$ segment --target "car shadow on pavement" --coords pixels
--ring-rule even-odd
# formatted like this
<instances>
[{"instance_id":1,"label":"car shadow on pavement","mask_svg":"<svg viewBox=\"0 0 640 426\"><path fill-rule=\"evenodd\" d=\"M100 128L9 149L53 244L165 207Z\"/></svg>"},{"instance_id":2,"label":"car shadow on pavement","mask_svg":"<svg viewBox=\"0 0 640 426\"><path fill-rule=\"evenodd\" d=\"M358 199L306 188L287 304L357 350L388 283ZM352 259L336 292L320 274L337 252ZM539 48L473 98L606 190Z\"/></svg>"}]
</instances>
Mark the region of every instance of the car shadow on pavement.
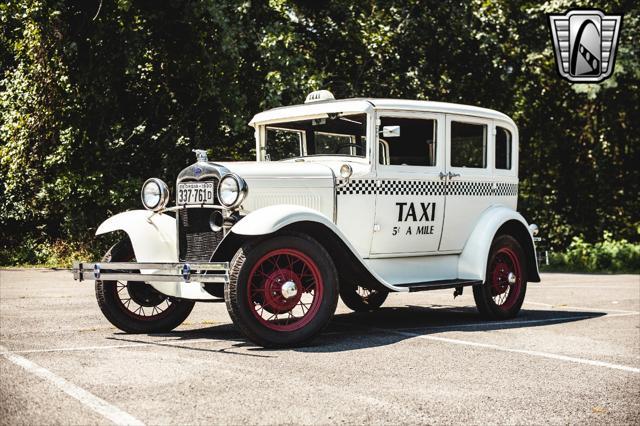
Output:
<instances>
[{"instance_id":1,"label":"car shadow on pavement","mask_svg":"<svg viewBox=\"0 0 640 426\"><path fill-rule=\"evenodd\" d=\"M337 314L323 333L306 346L293 349L302 352L339 352L391 345L401 341L421 336L434 335L445 332L481 332L521 328L530 328L578 321L605 316L605 312L546 310L531 310L523 309L516 318L504 321L488 321L482 318L474 307L457 307L445 305L413 306L409 305L404 307L386 307L372 312L348 313ZM149 335L157 337L166 337L168 341L143 342L182 348L195 351L224 352L237 355L265 356L274 350L257 347L249 341L231 324L226 323L199 329L179 330L167 333ZM197 339L211 339L227 341L231 348L219 349L211 349L202 347L180 346L179 342ZM130 336L123 335L111 338L118 341L142 342ZM233 348L245 348L249 351L241 353L229 351Z\"/></svg>"},{"instance_id":2,"label":"car shadow on pavement","mask_svg":"<svg viewBox=\"0 0 640 426\"><path fill-rule=\"evenodd\" d=\"M516 318L503 321L490 321L483 319L474 307L457 307L442 305L431 305L427 307L409 305L405 307L390 307L371 312L353 313L336 315L326 332L313 341L313 345L296 349L303 352L339 352L388 345L404 340L421 336L434 335L445 332L477 332L546 326L584 320L604 316L604 312L537 310L522 309Z\"/></svg>"}]
</instances>

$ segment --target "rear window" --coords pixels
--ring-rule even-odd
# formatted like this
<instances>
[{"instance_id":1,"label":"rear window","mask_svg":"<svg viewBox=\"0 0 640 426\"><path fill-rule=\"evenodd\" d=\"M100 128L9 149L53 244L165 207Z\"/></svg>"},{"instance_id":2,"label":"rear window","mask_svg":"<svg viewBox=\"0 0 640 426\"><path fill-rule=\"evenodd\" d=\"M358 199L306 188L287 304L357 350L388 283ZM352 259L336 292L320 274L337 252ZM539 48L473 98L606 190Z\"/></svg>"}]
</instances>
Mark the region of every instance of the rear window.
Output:
<instances>
[{"instance_id":1,"label":"rear window","mask_svg":"<svg viewBox=\"0 0 640 426\"><path fill-rule=\"evenodd\" d=\"M487 168L487 125L451 121L451 166L456 167L483 168Z\"/></svg>"},{"instance_id":2,"label":"rear window","mask_svg":"<svg viewBox=\"0 0 640 426\"><path fill-rule=\"evenodd\" d=\"M495 152L495 169L510 170L512 167L512 137L510 131L502 127L496 127Z\"/></svg>"}]
</instances>

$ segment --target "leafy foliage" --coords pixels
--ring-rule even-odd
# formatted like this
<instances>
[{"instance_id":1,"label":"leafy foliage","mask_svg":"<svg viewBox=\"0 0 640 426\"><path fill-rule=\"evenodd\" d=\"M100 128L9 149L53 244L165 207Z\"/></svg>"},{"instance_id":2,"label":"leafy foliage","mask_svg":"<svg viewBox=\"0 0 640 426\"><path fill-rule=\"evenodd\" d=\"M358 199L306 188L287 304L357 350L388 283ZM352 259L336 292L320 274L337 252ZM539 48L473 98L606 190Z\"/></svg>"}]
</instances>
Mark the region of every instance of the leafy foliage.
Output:
<instances>
[{"instance_id":1,"label":"leafy foliage","mask_svg":"<svg viewBox=\"0 0 640 426\"><path fill-rule=\"evenodd\" d=\"M191 148L208 147L214 159L245 159L253 157L253 131L245 124L253 114L267 108L301 102L308 91L327 87L338 97L367 96L414 98L466 103L497 109L513 117L520 129L520 209L528 219L538 223L554 249L565 249L576 236L592 244L608 231L637 245L639 236L640 114L640 5L632 1L598 2L551 0L542 3L480 0L467 1L369 0L323 2L274 0L258 1L119 0L115 1L12 0L0 3L0 206L1 262L15 262L16 251L24 262L40 260L45 247L59 241L88 245L97 226L105 217L139 204L139 187L147 176L158 176L170 182L192 158ZM546 13L564 12L571 7L594 7L625 14L614 77L599 85L571 85L556 74Z\"/></svg>"},{"instance_id":2,"label":"leafy foliage","mask_svg":"<svg viewBox=\"0 0 640 426\"><path fill-rule=\"evenodd\" d=\"M602 271L640 273L640 245L631 243L625 240L614 241L610 233L605 232L602 241L595 243L588 243L578 236L574 238L566 251L558 253L552 253L550 258L549 270L598 272Z\"/></svg>"}]
</instances>

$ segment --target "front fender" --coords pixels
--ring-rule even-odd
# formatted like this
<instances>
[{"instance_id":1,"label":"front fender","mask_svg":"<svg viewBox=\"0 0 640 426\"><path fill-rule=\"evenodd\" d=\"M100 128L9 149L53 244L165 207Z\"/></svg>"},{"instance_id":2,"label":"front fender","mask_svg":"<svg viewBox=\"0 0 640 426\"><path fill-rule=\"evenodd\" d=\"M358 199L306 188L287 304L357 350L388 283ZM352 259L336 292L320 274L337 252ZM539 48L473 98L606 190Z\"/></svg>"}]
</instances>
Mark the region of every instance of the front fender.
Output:
<instances>
[{"instance_id":1,"label":"front fender","mask_svg":"<svg viewBox=\"0 0 640 426\"><path fill-rule=\"evenodd\" d=\"M274 205L258 209L250 213L235 225L232 229L234 233L242 235L261 235L273 233L293 223L307 221L320 223L339 233L335 224L324 215L316 210L310 208L297 205Z\"/></svg>"},{"instance_id":2,"label":"front fender","mask_svg":"<svg viewBox=\"0 0 640 426\"><path fill-rule=\"evenodd\" d=\"M467 241L458 261L458 278L480 280L485 281L486 272L489 253L493 239L500 230L507 225L513 235L520 243L525 252L528 274L528 282L540 282L534 243L526 221L518 212L503 206L492 206L481 215L475 227Z\"/></svg>"},{"instance_id":3,"label":"front fender","mask_svg":"<svg viewBox=\"0 0 640 426\"><path fill-rule=\"evenodd\" d=\"M100 235L118 230L122 230L128 235L138 262L177 262L176 222L173 217L163 214L155 214L146 210L132 210L112 216L101 224L96 231L96 235Z\"/></svg>"},{"instance_id":4,"label":"front fender","mask_svg":"<svg viewBox=\"0 0 640 426\"><path fill-rule=\"evenodd\" d=\"M397 287L387 282L378 274L362 261L362 257L352 245L346 237L331 220L321 213L315 210L297 205L273 205L256 210L250 213L231 228L232 234L240 237L224 241L219 248L220 253L216 252L220 257L214 259L222 261L230 259L235 252L248 237L255 236L269 235L285 228L307 233L312 236L327 248L337 266L342 265L342 271L354 267L370 281L377 281L380 285L393 291L406 292L409 288ZM310 224L315 226L309 227Z\"/></svg>"},{"instance_id":5,"label":"front fender","mask_svg":"<svg viewBox=\"0 0 640 426\"><path fill-rule=\"evenodd\" d=\"M163 214L155 214L146 210L133 210L118 214L104 221L97 229L96 236L119 230L125 231L131 242L137 262L170 263L178 262L176 230L176 223L173 217ZM148 282L151 286L165 295L194 300L211 300L215 298L204 289L202 284L198 282ZM142 270L141 273L153 273L153 270Z\"/></svg>"}]
</instances>

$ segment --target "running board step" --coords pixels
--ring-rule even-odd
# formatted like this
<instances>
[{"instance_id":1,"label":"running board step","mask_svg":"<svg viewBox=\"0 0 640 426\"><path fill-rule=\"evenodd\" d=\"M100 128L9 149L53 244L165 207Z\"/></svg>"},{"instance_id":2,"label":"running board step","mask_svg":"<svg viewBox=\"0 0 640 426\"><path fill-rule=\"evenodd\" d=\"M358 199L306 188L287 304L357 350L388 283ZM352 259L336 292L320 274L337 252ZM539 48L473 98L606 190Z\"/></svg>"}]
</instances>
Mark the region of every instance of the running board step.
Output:
<instances>
[{"instance_id":1,"label":"running board step","mask_svg":"<svg viewBox=\"0 0 640 426\"><path fill-rule=\"evenodd\" d=\"M408 288L410 292L424 291L431 290L443 289L478 285L482 284L482 280L454 279L449 279L445 280L440 280L424 282L404 284L398 284L394 286L399 287Z\"/></svg>"}]
</instances>

